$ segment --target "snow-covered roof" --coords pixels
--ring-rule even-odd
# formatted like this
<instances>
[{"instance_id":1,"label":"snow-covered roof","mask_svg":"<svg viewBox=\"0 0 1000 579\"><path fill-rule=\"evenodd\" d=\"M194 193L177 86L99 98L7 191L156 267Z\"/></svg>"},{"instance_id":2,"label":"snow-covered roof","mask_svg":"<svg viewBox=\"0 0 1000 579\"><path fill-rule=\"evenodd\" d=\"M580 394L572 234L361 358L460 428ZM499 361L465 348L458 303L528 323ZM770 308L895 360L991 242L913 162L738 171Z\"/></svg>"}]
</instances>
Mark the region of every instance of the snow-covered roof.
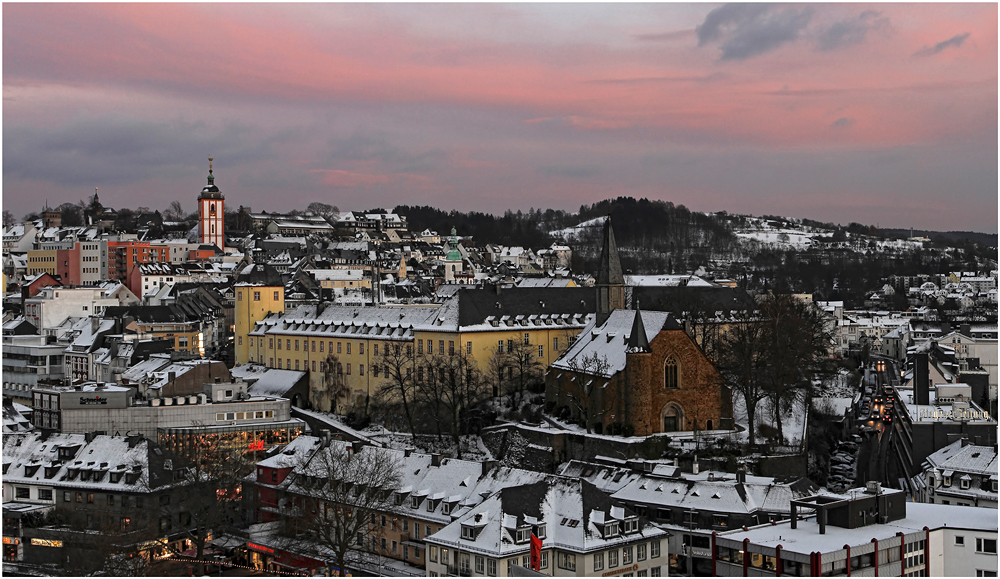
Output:
<instances>
[{"instance_id":1,"label":"snow-covered roof","mask_svg":"<svg viewBox=\"0 0 1000 579\"><path fill-rule=\"evenodd\" d=\"M587 371L590 375L595 373L593 369L589 369L583 360L595 357L607 361L607 370L603 377L610 377L624 369L626 362L627 346L635 319L636 311L619 309L612 312L604 324L598 327L595 319L585 327L576 340L550 367L558 369ZM668 312L640 311L647 343L652 341L665 325L676 322Z\"/></svg>"},{"instance_id":2,"label":"snow-covered roof","mask_svg":"<svg viewBox=\"0 0 1000 579\"><path fill-rule=\"evenodd\" d=\"M926 460L927 466L944 470L952 470L957 472L996 476L998 471L997 466L997 453L994 446L981 446L970 444L963 440L959 440L942 448L928 456Z\"/></svg>"},{"instance_id":3,"label":"snow-covered roof","mask_svg":"<svg viewBox=\"0 0 1000 579\"><path fill-rule=\"evenodd\" d=\"M639 541L667 537L666 532L650 524L642 525L637 532L627 534L620 532L605 538L602 527L604 522L634 516L631 512L613 505L609 497L585 480L551 475L545 480L532 484L505 487L488 498L427 539L427 543L457 547L465 551L487 554L495 559L529 552L528 541L517 542L516 529L534 524L546 524L545 546L582 553L590 552ZM482 529L471 539L463 539L460 528L464 525Z\"/></svg>"}]
</instances>

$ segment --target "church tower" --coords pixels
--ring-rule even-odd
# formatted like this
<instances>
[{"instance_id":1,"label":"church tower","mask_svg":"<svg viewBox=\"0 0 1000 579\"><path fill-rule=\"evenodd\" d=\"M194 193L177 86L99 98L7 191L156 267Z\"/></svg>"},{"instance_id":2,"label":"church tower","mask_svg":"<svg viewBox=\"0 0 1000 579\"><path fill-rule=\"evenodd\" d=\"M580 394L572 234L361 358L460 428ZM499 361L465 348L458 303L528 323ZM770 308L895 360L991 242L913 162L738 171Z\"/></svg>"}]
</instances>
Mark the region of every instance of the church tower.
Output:
<instances>
[{"instance_id":1,"label":"church tower","mask_svg":"<svg viewBox=\"0 0 1000 579\"><path fill-rule=\"evenodd\" d=\"M618 252L609 215L606 220L604 230L604 238L596 283L597 297L597 324L600 325L604 323L614 309L621 309L625 307L625 281L623 275Z\"/></svg>"},{"instance_id":2,"label":"church tower","mask_svg":"<svg viewBox=\"0 0 1000 579\"><path fill-rule=\"evenodd\" d=\"M214 178L212 166L213 157L209 155L209 173L206 186L202 190L198 198L200 237L200 242L204 244L214 244L220 249L225 249L224 232L224 197L214 182Z\"/></svg>"},{"instance_id":3,"label":"church tower","mask_svg":"<svg viewBox=\"0 0 1000 579\"><path fill-rule=\"evenodd\" d=\"M451 231L451 235L448 241L449 249L444 259L445 274L444 278L446 283L454 283L456 274L463 274L463 261L461 253L458 247L458 243L457 230L453 227Z\"/></svg>"}]
</instances>

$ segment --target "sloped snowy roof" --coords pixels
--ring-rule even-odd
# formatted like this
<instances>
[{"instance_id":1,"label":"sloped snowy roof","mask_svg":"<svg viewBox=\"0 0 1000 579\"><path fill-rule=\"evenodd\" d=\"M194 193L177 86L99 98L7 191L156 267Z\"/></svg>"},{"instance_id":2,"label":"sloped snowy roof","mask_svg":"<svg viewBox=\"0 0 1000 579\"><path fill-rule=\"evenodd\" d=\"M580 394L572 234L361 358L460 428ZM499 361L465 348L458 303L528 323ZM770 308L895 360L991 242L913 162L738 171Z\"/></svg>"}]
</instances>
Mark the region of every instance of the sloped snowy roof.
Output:
<instances>
[{"instance_id":1,"label":"sloped snowy roof","mask_svg":"<svg viewBox=\"0 0 1000 579\"><path fill-rule=\"evenodd\" d=\"M958 472L991 475L997 475L997 452L993 446L981 446L970 444L963 445L963 441L959 440L929 455L926 460L929 467L945 470L953 470Z\"/></svg>"},{"instance_id":2,"label":"sloped snowy roof","mask_svg":"<svg viewBox=\"0 0 1000 579\"><path fill-rule=\"evenodd\" d=\"M602 326L596 326L596 319L586 326L572 346L552 364L553 368L568 370L578 369L591 374L597 374L588 367L584 360L594 356L607 361L608 367L604 377L611 377L625 368L628 341L633 326L636 310L614 310ZM644 328L646 332L647 342L652 342L661 329L670 324L676 325L676 321L666 312L640 311Z\"/></svg>"}]
</instances>

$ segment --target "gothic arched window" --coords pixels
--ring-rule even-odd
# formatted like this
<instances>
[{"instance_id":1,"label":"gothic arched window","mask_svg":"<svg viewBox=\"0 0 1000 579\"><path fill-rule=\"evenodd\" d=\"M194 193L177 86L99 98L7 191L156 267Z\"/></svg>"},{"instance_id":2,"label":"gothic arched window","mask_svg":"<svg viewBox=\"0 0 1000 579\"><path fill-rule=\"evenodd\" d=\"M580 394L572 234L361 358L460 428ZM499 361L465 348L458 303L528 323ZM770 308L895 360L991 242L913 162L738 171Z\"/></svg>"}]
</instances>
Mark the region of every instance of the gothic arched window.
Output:
<instances>
[{"instance_id":1,"label":"gothic arched window","mask_svg":"<svg viewBox=\"0 0 1000 579\"><path fill-rule=\"evenodd\" d=\"M679 380L678 365L676 359L672 356L667 358L665 365L665 370L664 372L665 376L664 383L666 389L679 389Z\"/></svg>"}]
</instances>

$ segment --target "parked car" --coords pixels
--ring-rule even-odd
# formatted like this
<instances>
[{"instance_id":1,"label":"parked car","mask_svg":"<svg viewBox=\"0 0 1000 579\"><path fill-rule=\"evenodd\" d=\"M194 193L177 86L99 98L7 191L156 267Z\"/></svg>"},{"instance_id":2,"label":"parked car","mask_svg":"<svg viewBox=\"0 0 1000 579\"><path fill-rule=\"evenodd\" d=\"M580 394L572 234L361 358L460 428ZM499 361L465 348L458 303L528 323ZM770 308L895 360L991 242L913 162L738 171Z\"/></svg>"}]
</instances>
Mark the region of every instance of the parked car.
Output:
<instances>
[{"instance_id":1,"label":"parked car","mask_svg":"<svg viewBox=\"0 0 1000 579\"><path fill-rule=\"evenodd\" d=\"M842 453L837 453L832 456L830 462L835 465L844 465L848 464L853 463L854 459L853 457Z\"/></svg>"},{"instance_id":2,"label":"parked car","mask_svg":"<svg viewBox=\"0 0 1000 579\"><path fill-rule=\"evenodd\" d=\"M846 442L841 442L838 446L838 450L846 451L852 453L852 454L857 452L859 447L857 443L853 442L848 442L844 441Z\"/></svg>"}]
</instances>

